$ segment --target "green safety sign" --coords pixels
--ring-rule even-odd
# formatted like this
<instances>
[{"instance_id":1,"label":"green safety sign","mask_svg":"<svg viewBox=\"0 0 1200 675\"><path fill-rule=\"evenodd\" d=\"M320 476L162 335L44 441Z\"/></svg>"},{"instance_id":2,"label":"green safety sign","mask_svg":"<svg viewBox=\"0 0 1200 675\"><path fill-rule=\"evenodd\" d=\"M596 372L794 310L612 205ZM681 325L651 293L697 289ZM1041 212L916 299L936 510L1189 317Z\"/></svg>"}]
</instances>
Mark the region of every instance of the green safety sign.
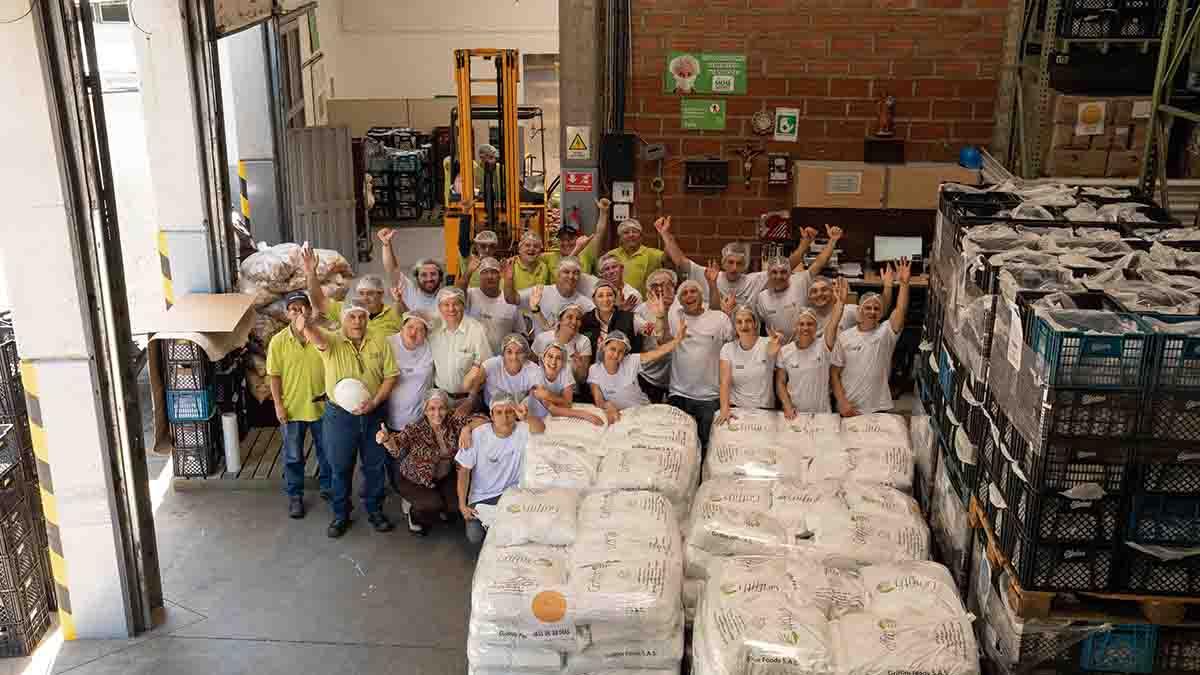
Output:
<instances>
[{"instance_id":1,"label":"green safety sign","mask_svg":"<svg viewBox=\"0 0 1200 675\"><path fill-rule=\"evenodd\" d=\"M663 93L696 94L746 94L747 58L745 54L714 53L693 54L685 52L673 51L668 54L666 71L663 78Z\"/></svg>"},{"instance_id":2,"label":"green safety sign","mask_svg":"<svg viewBox=\"0 0 1200 675\"><path fill-rule=\"evenodd\" d=\"M775 112L774 141L796 141L798 137L798 129L799 109L793 108L777 108Z\"/></svg>"},{"instance_id":3,"label":"green safety sign","mask_svg":"<svg viewBox=\"0 0 1200 675\"><path fill-rule=\"evenodd\" d=\"M726 126L726 105L724 100L694 99L681 99L681 128L685 130L724 130Z\"/></svg>"}]
</instances>

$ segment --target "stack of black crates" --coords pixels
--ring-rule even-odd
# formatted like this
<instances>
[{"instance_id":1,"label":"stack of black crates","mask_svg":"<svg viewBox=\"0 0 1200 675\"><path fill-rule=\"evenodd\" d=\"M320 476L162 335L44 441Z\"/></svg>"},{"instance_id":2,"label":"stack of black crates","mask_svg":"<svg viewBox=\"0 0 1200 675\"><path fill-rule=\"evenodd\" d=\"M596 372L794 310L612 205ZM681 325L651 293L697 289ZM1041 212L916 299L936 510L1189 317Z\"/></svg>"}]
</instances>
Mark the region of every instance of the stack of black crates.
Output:
<instances>
[{"instance_id":1,"label":"stack of black crates","mask_svg":"<svg viewBox=\"0 0 1200 675\"><path fill-rule=\"evenodd\" d=\"M366 137L375 141L368 150L368 172L373 179L374 206L370 212L372 222L379 223L420 218L434 203L434 175L438 167L432 166L432 145L430 137L407 128L372 127Z\"/></svg>"},{"instance_id":2,"label":"stack of black crates","mask_svg":"<svg viewBox=\"0 0 1200 675\"><path fill-rule=\"evenodd\" d=\"M56 597L51 577L47 535L27 407L15 337L8 321L0 321L0 657L18 657L30 655L50 626L50 613L56 609Z\"/></svg>"},{"instance_id":3,"label":"stack of black crates","mask_svg":"<svg viewBox=\"0 0 1200 675\"><path fill-rule=\"evenodd\" d=\"M962 240L967 227L999 223L1044 233L1047 227L1080 227L1067 221L1019 222L1005 216L1021 200L1012 194L942 191L921 354L916 367L917 390L937 447L929 475L921 477L937 550L979 618L976 623L988 670L1005 675L1018 672L1200 672L1200 629L1178 624L1198 621L1183 598L1200 596L1200 555L1156 556L1154 546L1172 547L1177 551L1200 547L1200 345L1199 316L1134 314L1106 292L1073 284L1069 273L1062 279L1075 306L1120 318L1124 332L1099 332L1071 325L1053 312L1035 311L1047 291L1022 290L1023 273L1053 283L1062 270L1011 269L991 263L992 252L964 256ZM1092 621L1027 600L1033 597L1082 603ZM1153 625L1138 608L1169 605L1172 625ZM1135 198L1158 227L1179 227L1152 203ZM1135 249L1149 249L1127 226L1085 222L1118 230ZM1151 324L1191 322L1192 331L1165 332Z\"/></svg>"},{"instance_id":4,"label":"stack of black crates","mask_svg":"<svg viewBox=\"0 0 1200 675\"><path fill-rule=\"evenodd\" d=\"M205 478L214 474L222 465L224 455L221 416L223 412L237 413L240 431L245 429L247 408L239 357L236 352L215 363L210 360L202 348L192 341L180 339L161 340L162 372L166 409L173 449L174 476L184 478Z\"/></svg>"}]
</instances>

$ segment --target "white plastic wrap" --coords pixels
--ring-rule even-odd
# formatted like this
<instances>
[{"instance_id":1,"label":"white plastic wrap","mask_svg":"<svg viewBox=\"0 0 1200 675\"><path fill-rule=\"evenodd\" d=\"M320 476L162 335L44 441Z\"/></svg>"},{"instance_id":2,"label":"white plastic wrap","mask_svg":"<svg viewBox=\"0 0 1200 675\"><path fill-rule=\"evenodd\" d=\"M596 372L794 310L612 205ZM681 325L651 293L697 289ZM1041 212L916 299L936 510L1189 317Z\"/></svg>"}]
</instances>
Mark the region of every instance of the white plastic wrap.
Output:
<instances>
[{"instance_id":1,"label":"white plastic wrap","mask_svg":"<svg viewBox=\"0 0 1200 675\"><path fill-rule=\"evenodd\" d=\"M576 608L571 600L568 582L570 574L569 550L565 548L542 546L501 547L494 545L489 537L480 553L472 585L469 638L479 651L501 647L500 654L490 661L515 657L514 650L549 650L559 652L576 652L583 646L578 642L575 618Z\"/></svg>"},{"instance_id":2,"label":"white plastic wrap","mask_svg":"<svg viewBox=\"0 0 1200 675\"><path fill-rule=\"evenodd\" d=\"M569 656L566 672L572 675L587 673L609 673L613 668L635 670L640 673L643 669L678 669L683 657L684 637L684 628L681 622L656 635L646 635L635 641L625 639L604 641L590 645L577 654Z\"/></svg>"},{"instance_id":3,"label":"white plastic wrap","mask_svg":"<svg viewBox=\"0 0 1200 675\"><path fill-rule=\"evenodd\" d=\"M903 416L890 413L873 413L846 418L842 422L842 438L846 447L859 447L878 446L882 447L903 446L907 447L909 434L907 422Z\"/></svg>"},{"instance_id":4,"label":"white plastic wrap","mask_svg":"<svg viewBox=\"0 0 1200 675\"><path fill-rule=\"evenodd\" d=\"M812 460L807 472L807 479L813 481L832 479L850 480L885 485L907 492L911 492L915 462L913 453L905 437L903 445L882 446L848 447L818 453Z\"/></svg>"},{"instance_id":5,"label":"white plastic wrap","mask_svg":"<svg viewBox=\"0 0 1200 675\"><path fill-rule=\"evenodd\" d=\"M578 566L614 559L667 558L682 560L681 535L676 516L668 500L661 493L645 491L609 491L589 494L582 500L579 512L579 534L572 552L572 564Z\"/></svg>"},{"instance_id":6,"label":"white plastic wrap","mask_svg":"<svg viewBox=\"0 0 1200 675\"><path fill-rule=\"evenodd\" d=\"M640 440L653 439L673 442L677 444L698 447L697 425L694 419L676 407L660 404L652 404L622 410L620 420L609 427L606 438L615 442L622 437Z\"/></svg>"},{"instance_id":7,"label":"white plastic wrap","mask_svg":"<svg viewBox=\"0 0 1200 675\"><path fill-rule=\"evenodd\" d=\"M691 502L700 474L699 446L679 444L663 440L639 440L615 438L610 435L605 442L606 449L604 458L600 462L594 486L598 489L650 490L661 492L674 504L677 510L686 511Z\"/></svg>"},{"instance_id":8,"label":"white plastic wrap","mask_svg":"<svg viewBox=\"0 0 1200 675\"><path fill-rule=\"evenodd\" d=\"M539 544L553 546L568 546L576 542L577 530L577 512L579 501L578 491L563 488L541 489L509 488L500 498L495 521L488 530L488 535L496 546L514 546L528 544Z\"/></svg>"},{"instance_id":9,"label":"white plastic wrap","mask_svg":"<svg viewBox=\"0 0 1200 675\"><path fill-rule=\"evenodd\" d=\"M589 451L588 447L568 441L560 440L542 434L531 436L526 448L520 484L524 488L556 488L587 489L595 482L600 458Z\"/></svg>"},{"instance_id":10,"label":"white plastic wrap","mask_svg":"<svg viewBox=\"0 0 1200 675\"><path fill-rule=\"evenodd\" d=\"M889 615L911 613L934 616L951 616L965 612L954 581L947 569L942 565L929 561L909 561L868 566L861 569L861 580L865 594L863 603L868 612Z\"/></svg>"},{"instance_id":11,"label":"white plastic wrap","mask_svg":"<svg viewBox=\"0 0 1200 675\"><path fill-rule=\"evenodd\" d=\"M592 448L593 454L601 452L601 445L596 441L604 437L608 425L598 426L591 422L579 418L552 416L548 415L542 419L546 425L545 435L561 441L576 443L585 447ZM574 404L572 408L585 411L594 414L602 420L606 419L603 412L594 406L583 404Z\"/></svg>"},{"instance_id":12,"label":"white plastic wrap","mask_svg":"<svg viewBox=\"0 0 1200 675\"><path fill-rule=\"evenodd\" d=\"M833 622L832 633L838 675L893 675L900 672L909 675L979 675L977 647L970 619L965 615L942 618L932 618L919 614L903 613L888 615L862 612L848 615Z\"/></svg>"}]
</instances>

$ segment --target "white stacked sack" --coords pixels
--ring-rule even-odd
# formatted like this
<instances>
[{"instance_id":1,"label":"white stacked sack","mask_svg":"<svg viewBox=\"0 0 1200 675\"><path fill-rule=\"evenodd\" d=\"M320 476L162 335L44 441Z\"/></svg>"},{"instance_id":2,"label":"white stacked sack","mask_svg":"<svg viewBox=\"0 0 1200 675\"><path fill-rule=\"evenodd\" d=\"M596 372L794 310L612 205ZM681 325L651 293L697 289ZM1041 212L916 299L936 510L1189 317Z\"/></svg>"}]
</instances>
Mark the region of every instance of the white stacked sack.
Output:
<instances>
[{"instance_id":1,"label":"white stacked sack","mask_svg":"<svg viewBox=\"0 0 1200 675\"><path fill-rule=\"evenodd\" d=\"M513 489L503 495L479 558L473 584L467 653L472 672L477 675L602 674L654 675L678 672L683 652L682 559L679 523L669 500L662 494L645 491L597 491L586 493L570 489Z\"/></svg>"},{"instance_id":2,"label":"white stacked sack","mask_svg":"<svg viewBox=\"0 0 1200 675\"><path fill-rule=\"evenodd\" d=\"M932 562L901 562L862 567L840 567L819 556L795 555L786 557L741 556L724 559L714 566L699 607L693 642L693 672L697 675L749 675L763 673L774 675L870 675L892 673L943 675L976 675L980 670L970 621L944 568Z\"/></svg>"},{"instance_id":3,"label":"white stacked sack","mask_svg":"<svg viewBox=\"0 0 1200 675\"><path fill-rule=\"evenodd\" d=\"M812 482L828 479L840 479L889 485L907 491L911 490L914 462L907 424L901 416L879 413L844 419L832 414L800 414L788 421L779 411L739 410L729 424L713 427L703 473L705 478L733 477L806 480Z\"/></svg>"}]
</instances>

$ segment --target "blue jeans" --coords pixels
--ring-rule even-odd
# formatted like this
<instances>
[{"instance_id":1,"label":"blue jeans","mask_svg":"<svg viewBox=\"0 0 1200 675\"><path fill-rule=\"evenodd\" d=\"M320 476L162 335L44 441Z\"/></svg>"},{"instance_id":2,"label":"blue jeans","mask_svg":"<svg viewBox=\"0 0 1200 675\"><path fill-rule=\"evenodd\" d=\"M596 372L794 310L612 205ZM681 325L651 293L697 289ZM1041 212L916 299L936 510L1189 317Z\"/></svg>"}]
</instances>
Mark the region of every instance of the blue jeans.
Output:
<instances>
[{"instance_id":1,"label":"blue jeans","mask_svg":"<svg viewBox=\"0 0 1200 675\"><path fill-rule=\"evenodd\" d=\"M284 475L286 483L286 494L291 497L303 496L306 463L303 450L306 432L311 433L318 463L320 491L324 493L332 491L332 470L325 449L325 445L322 433L322 419L314 421L290 421L282 426L284 462Z\"/></svg>"},{"instance_id":2,"label":"blue jeans","mask_svg":"<svg viewBox=\"0 0 1200 675\"><path fill-rule=\"evenodd\" d=\"M716 415L720 409L720 400L698 400L678 395L671 395L668 399L668 404L681 410L691 416L697 421L702 460L706 453L712 424Z\"/></svg>"},{"instance_id":3,"label":"blue jeans","mask_svg":"<svg viewBox=\"0 0 1200 675\"><path fill-rule=\"evenodd\" d=\"M360 458L364 485L362 495L364 508L369 515L381 512L388 453L385 448L376 441L375 437L385 416L385 411L382 407L367 415L354 415L328 402L322 421L326 453L331 466L332 508L336 520L347 520L351 511L350 500L352 495L355 461Z\"/></svg>"}]
</instances>

